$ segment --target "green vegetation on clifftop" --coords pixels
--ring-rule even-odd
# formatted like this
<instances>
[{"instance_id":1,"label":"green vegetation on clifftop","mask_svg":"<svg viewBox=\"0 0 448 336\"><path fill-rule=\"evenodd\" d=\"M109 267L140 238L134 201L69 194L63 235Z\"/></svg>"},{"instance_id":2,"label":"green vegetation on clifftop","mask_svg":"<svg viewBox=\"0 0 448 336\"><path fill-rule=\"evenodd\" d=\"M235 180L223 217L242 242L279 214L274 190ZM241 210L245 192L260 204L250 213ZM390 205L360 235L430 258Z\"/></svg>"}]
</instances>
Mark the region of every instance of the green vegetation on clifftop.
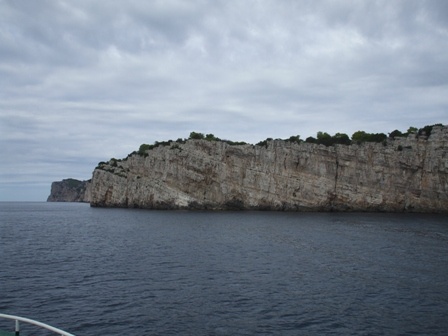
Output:
<instances>
[{"instance_id":1,"label":"green vegetation on clifftop","mask_svg":"<svg viewBox=\"0 0 448 336\"><path fill-rule=\"evenodd\" d=\"M326 132L317 132L316 137L308 137L305 141L300 138L300 135L293 135L286 139L275 139L282 141L299 144L303 142L327 146L342 145L360 144L368 142L379 143L386 145L388 140L392 141L398 137L406 137L410 136L421 137L428 140L434 126L443 126L443 124L439 123L432 125L428 125L419 129L415 127L409 127L406 133L398 130L395 130L387 134L383 133L368 133L364 131L357 131L352 134L351 139L346 133L338 133L331 135ZM161 146L172 146L169 148L181 150L180 144L184 144L189 140L200 140L222 142L232 146L241 145L249 145L246 142L226 140L218 138L213 134L206 134L194 131L190 133L189 138L185 139L179 138L175 141L171 140L165 141L155 141L154 144L141 144L138 150L129 154L123 161L133 155L137 155L147 157L149 151ZM267 147L269 142L275 140L272 138L268 138L257 143L256 146L262 146ZM117 162L122 161L113 158L108 163L113 167L117 167ZM105 169L106 162L100 162L96 168ZM403 149L400 145L398 151Z\"/></svg>"}]
</instances>

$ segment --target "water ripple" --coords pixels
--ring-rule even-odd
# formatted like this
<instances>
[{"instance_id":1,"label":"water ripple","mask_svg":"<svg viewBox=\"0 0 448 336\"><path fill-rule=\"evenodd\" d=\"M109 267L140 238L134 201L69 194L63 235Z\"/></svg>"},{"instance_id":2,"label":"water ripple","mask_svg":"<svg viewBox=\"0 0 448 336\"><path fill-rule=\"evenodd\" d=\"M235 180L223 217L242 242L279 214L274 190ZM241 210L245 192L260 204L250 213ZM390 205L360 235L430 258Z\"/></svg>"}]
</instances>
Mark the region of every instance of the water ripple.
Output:
<instances>
[{"instance_id":1,"label":"water ripple","mask_svg":"<svg viewBox=\"0 0 448 336\"><path fill-rule=\"evenodd\" d=\"M0 261L0 310L6 313L22 315L49 323L79 335L116 335L132 333L146 335L394 335L404 334L425 335L448 335L446 315L448 308L448 270L446 258L448 251L448 227L445 217L425 215L351 214L308 214L233 212L222 213L153 211L114 209L93 209L83 204L0 203Z\"/></svg>"}]
</instances>

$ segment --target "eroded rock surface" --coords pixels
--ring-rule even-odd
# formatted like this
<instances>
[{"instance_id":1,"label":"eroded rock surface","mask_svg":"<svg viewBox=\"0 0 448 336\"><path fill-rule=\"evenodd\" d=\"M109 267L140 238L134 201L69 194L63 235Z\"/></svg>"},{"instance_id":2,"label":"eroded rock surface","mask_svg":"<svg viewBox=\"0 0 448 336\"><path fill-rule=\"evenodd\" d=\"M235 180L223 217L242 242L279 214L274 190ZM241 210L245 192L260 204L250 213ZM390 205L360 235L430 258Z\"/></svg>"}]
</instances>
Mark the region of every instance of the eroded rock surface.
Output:
<instances>
[{"instance_id":1,"label":"eroded rock surface","mask_svg":"<svg viewBox=\"0 0 448 336\"><path fill-rule=\"evenodd\" d=\"M106 207L134 207L156 209L256 209L298 211L337 211L448 212L448 127L436 126L429 138L413 135L381 143L364 143L360 145L337 145L328 147L307 143L295 143L279 140L268 141L267 146L245 145L232 146L221 141L190 140L182 144L173 142L147 151L145 156L134 154L123 160L113 160L101 164L94 170L91 188L91 206Z\"/></svg>"}]
</instances>

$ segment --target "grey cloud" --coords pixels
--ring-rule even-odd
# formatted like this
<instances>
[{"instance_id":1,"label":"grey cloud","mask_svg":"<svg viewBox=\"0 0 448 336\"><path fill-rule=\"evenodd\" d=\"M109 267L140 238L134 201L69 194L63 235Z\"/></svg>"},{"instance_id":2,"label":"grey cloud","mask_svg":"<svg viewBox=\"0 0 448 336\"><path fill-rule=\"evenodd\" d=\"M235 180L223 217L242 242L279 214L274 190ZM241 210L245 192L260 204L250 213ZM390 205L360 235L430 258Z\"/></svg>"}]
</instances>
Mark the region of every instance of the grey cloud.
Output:
<instances>
[{"instance_id":1,"label":"grey cloud","mask_svg":"<svg viewBox=\"0 0 448 336\"><path fill-rule=\"evenodd\" d=\"M126 156L142 143L187 137L190 131L213 133L221 138L257 142L268 137L283 138L299 134L304 138L319 131L352 133L357 130L383 132L446 121L448 104L447 27L447 6L445 1L351 1L343 0L299 1L125 1L0 1L0 154L8 160L0 168L0 190L15 196L14 186L24 194L26 183L40 191L32 194L47 194L51 180L68 177L87 178L98 161Z\"/></svg>"},{"instance_id":2,"label":"grey cloud","mask_svg":"<svg viewBox=\"0 0 448 336\"><path fill-rule=\"evenodd\" d=\"M427 21L437 26L444 31L446 35L448 32L448 3L443 0L436 0L432 1L428 1L424 2L423 13L427 15Z\"/></svg>"}]
</instances>

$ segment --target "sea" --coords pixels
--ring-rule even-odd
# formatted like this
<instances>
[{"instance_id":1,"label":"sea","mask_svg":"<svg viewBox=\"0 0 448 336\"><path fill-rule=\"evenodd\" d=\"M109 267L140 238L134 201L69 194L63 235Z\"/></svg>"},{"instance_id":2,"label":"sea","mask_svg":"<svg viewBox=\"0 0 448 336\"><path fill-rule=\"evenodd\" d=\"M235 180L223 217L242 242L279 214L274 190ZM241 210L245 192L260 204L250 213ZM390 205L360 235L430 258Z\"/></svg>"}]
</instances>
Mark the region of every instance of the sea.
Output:
<instances>
[{"instance_id":1,"label":"sea","mask_svg":"<svg viewBox=\"0 0 448 336\"><path fill-rule=\"evenodd\" d=\"M340 213L161 211L134 209L92 208L86 203L16 203L0 202L0 312L35 319L79 336L118 335L448 335L448 216L431 214ZM22 335L49 335L22 323ZM14 329L14 322L1 319L0 330Z\"/></svg>"}]
</instances>

